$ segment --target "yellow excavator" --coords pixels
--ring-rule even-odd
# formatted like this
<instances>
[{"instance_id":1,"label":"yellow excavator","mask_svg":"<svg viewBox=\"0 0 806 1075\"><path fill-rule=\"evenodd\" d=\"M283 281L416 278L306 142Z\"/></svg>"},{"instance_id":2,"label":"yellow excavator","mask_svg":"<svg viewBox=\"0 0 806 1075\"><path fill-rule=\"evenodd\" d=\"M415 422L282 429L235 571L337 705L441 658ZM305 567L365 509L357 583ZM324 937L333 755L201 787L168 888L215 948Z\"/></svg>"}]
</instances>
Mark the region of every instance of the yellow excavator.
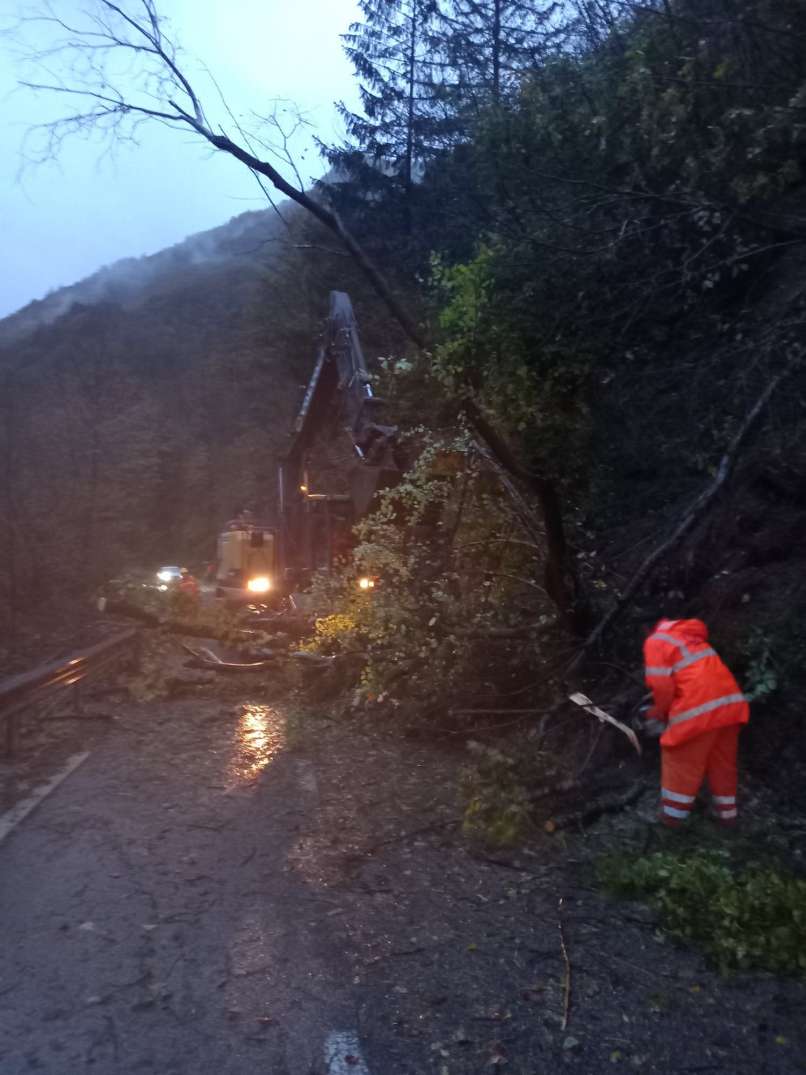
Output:
<instances>
[{"instance_id":1,"label":"yellow excavator","mask_svg":"<svg viewBox=\"0 0 806 1075\"><path fill-rule=\"evenodd\" d=\"M254 520L249 512L241 512L219 536L216 581L217 594L227 600L272 604L282 602L292 593L306 588L314 571L330 568L336 559L350 555L352 526L367 512L377 490L397 484L401 471L397 450L397 427L384 422L384 401L374 395L360 341L352 305L347 293L335 291L330 294L329 316L310 379L294 422L289 449L278 463L278 526L266 526ZM349 491L336 494L320 491L311 486L311 453L327 427L348 438L350 451L342 485Z\"/></svg>"}]
</instances>

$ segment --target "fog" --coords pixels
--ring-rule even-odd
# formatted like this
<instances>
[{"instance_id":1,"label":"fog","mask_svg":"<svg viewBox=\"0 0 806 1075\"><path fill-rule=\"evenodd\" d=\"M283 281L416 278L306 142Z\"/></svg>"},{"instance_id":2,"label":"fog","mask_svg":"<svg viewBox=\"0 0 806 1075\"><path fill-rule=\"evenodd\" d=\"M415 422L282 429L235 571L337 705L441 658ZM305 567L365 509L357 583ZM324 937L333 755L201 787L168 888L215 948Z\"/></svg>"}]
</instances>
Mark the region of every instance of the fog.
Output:
<instances>
[{"instance_id":1,"label":"fog","mask_svg":"<svg viewBox=\"0 0 806 1075\"><path fill-rule=\"evenodd\" d=\"M0 4L0 25L13 33L0 40L0 209L5 245L0 286L0 317L59 287L68 285L121 258L152 253L247 210L266 207L266 199L251 174L239 163L216 153L188 133L150 123L139 130L138 145L119 145L112 151L96 137L71 139L53 162L28 166L20 154L26 130L65 114L66 100L58 95L17 87L18 78L33 76L20 57L20 38L33 48L45 48L52 39L52 28L36 24L16 25L14 16L31 14L37 6L25 0ZM186 53L183 63L211 109L219 108L219 122L233 126L203 65L212 72L238 122L254 126L252 111L265 115L278 106L285 121L291 122L294 102L313 126L294 137L293 152L305 182L326 170L311 141L314 134L328 143L344 135L332 103L342 98L354 106L357 94L339 36L359 14L354 0L221 0L159 0L159 9ZM62 19L78 20L95 0L54 0L52 7Z\"/></svg>"}]
</instances>

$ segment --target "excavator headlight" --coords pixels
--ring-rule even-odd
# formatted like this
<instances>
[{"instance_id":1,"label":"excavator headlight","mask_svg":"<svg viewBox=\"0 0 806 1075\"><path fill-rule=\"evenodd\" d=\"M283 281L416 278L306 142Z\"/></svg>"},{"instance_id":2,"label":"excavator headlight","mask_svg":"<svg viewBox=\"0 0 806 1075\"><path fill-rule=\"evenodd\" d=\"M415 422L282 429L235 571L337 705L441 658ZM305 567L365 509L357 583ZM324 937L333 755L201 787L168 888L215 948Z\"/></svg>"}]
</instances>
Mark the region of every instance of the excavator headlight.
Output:
<instances>
[{"instance_id":1,"label":"excavator headlight","mask_svg":"<svg viewBox=\"0 0 806 1075\"><path fill-rule=\"evenodd\" d=\"M271 588L272 584L270 578L266 576L258 576L248 580L247 589L252 593L260 594L268 592Z\"/></svg>"}]
</instances>

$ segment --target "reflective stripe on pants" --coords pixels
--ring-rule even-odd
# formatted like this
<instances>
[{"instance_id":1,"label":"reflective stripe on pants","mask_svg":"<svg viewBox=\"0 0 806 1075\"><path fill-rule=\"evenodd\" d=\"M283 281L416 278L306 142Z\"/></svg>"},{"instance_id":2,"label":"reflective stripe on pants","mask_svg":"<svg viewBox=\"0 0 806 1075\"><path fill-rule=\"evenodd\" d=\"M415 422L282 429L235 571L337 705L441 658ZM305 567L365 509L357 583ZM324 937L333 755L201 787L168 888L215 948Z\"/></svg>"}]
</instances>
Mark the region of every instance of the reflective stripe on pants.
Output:
<instances>
[{"instance_id":1,"label":"reflective stripe on pants","mask_svg":"<svg viewBox=\"0 0 806 1075\"><path fill-rule=\"evenodd\" d=\"M662 747L662 759L661 820L670 825L679 825L688 817L703 781L707 777L712 797L714 816L724 824L733 824L737 816L736 794L737 788L737 771L736 767L738 740L741 725L733 725L705 733L672 747Z\"/></svg>"}]
</instances>

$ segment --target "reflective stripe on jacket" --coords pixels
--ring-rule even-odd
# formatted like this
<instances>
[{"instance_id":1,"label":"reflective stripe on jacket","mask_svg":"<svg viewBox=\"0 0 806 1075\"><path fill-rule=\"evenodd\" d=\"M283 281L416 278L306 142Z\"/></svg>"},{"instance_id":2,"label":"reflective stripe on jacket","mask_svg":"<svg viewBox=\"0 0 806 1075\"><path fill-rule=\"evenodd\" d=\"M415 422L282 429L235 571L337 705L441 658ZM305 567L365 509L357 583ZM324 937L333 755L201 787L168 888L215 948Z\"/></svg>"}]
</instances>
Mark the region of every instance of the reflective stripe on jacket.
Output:
<instances>
[{"instance_id":1,"label":"reflective stripe on jacket","mask_svg":"<svg viewBox=\"0 0 806 1075\"><path fill-rule=\"evenodd\" d=\"M647 686L652 689L657 717L668 723L661 739L662 746L673 746L708 731L734 724L746 723L749 718L749 707L733 675L708 643L707 626L700 619L677 620L660 620L644 643L645 675Z\"/></svg>"}]
</instances>

